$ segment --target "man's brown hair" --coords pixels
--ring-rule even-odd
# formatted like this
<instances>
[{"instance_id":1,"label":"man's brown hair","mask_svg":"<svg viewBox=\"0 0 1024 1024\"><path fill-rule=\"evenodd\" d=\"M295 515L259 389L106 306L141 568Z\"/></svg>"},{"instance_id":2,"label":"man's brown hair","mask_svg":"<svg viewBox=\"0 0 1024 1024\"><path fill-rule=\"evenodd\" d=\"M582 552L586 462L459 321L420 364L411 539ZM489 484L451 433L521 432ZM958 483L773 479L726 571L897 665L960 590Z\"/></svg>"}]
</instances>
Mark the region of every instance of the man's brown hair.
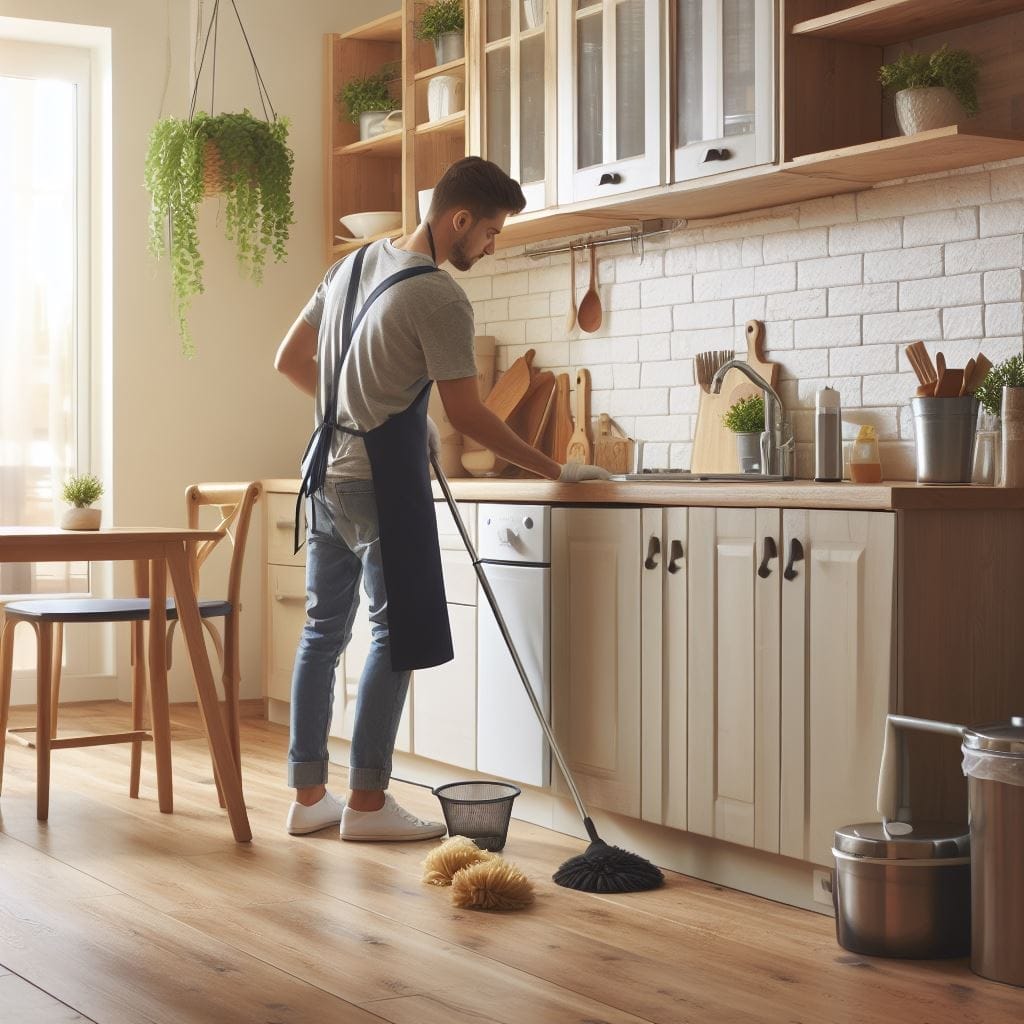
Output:
<instances>
[{"instance_id":1,"label":"man's brown hair","mask_svg":"<svg viewBox=\"0 0 1024 1024\"><path fill-rule=\"evenodd\" d=\"M518 213L525 207L526 201L519 183L510 177L496 164L477 156L470 156L459 160L449 167L434 188L428 215L428 220L451 209L468 209L475 219L495 217L499 212Z\"/></svg>"}]
</instances>

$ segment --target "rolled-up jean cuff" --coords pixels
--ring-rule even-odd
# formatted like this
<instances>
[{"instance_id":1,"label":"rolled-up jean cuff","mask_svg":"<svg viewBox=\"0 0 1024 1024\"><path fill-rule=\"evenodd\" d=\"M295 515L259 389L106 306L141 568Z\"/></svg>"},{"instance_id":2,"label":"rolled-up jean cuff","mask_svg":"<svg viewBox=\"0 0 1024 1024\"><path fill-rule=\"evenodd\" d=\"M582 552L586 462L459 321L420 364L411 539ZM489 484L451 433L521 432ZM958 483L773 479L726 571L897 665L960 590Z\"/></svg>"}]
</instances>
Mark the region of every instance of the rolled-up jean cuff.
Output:
<instances>
[{"instance_id":1,"label":"rolled-up jean cuff","mask_svg":"<svg viewBox=\"0 0 1024 1024\"><path fill-rule=\"evenodd\" d=\"M378 769L365 769L349 768L349 788L353 790L362 790L379 791L387 789L390 781L390 772Z\"/></svg>"},{"instance_id":2,"label":"rolled-up jean cuff","mask_svg":"<svg viewBox=\"0 0 1024 1024\"><path fill-rule=\"evenodd\" d=\"M324 785L328 782L328 761L317 761L313 762L288 763L288 785L292 788L303 788Z\"/></svg>"}]
</instances>

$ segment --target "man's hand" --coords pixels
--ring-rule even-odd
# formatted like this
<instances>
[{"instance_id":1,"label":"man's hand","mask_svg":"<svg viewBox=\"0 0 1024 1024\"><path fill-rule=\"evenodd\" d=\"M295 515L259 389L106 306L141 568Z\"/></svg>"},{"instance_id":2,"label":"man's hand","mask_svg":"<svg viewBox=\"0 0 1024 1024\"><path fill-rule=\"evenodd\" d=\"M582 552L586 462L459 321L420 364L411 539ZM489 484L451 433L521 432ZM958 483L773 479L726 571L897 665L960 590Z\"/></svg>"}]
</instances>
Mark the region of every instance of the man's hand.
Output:
<instances>
[{"instance_id":1,"label":"man's hand","mask_svg":"<svg viewBox=\"0 0 1024 1024\"><path fill-rule=\"evenodd\" d=\"M590 480L606 480L610 479L610 473L601 467L579 463L565 463L562 468L557 482L574 483Z\"/></svg>"},{"instance_id":2,"label":"man's hand","mask_svg":"<svg viewBox=\"0 0 1024 1024\"><path fill-rule=\"evenodd\" d=\"M427 426L428 457L439 457L441 444L439 430L431 417L427 416L426 422Z\"/></svg>"}]
</instances>

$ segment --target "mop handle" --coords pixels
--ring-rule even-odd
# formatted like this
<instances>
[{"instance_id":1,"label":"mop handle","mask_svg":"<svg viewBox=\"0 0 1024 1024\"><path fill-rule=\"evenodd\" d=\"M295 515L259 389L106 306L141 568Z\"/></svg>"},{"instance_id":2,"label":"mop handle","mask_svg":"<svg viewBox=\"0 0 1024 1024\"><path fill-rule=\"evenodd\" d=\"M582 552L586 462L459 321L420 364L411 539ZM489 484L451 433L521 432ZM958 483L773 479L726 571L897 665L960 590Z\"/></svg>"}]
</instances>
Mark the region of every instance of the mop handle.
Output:
<instances>
[{"instance_id":1,"label":"mop handle","mask_svg":"<svg viewBox=\"0 0 1024 1024\"><path fill-rule=\"evenodd\" d=\"M585 821L590 821L589 816L566 762L558 746L550 726L533 690L524 667L473 544L469 536L437 456L431 453L431 462L436 479L441 488L463 542L471 558L475 571L534 711L571 793L578 812Z\"/></svg>"}]
</instances>

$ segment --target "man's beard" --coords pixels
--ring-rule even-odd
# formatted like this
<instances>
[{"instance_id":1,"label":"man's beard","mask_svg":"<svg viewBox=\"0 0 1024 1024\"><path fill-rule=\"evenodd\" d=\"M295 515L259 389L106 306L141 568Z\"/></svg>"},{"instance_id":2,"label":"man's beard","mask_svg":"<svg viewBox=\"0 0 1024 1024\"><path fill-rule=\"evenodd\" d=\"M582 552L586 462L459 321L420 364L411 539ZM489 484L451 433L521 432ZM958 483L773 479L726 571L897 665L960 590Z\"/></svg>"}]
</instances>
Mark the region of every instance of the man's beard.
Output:
<instances>
[{"instance_id":1,"label":"man's beard","mask_svg":"<svg viewBox=\"0 0 1024 1024\"><path fill-rule=\"evenodd\" d=\"M448 261L459 271L466 271L470 270L479 257L470 256L467 249L464 239L456 239L451 245L448 257Z\"/></svg>"}]
</instances>

